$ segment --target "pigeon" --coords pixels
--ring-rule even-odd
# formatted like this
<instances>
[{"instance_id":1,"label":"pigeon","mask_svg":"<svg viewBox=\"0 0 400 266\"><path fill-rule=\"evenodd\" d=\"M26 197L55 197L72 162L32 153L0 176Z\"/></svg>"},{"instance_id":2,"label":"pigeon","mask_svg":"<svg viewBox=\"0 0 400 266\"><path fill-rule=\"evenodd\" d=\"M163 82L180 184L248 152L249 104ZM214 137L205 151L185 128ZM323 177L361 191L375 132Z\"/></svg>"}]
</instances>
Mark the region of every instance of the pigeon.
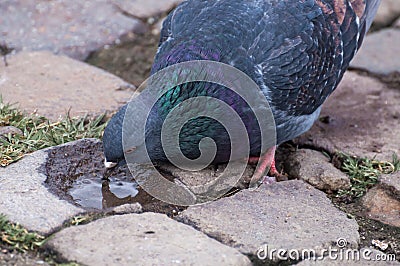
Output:
<instances>
[{"instance_id":1,"label":"pigeon","mask_svg":"<svg viewBox=\"0 0 400 266\"><path fill-rule=\"evenodd\" d=\"M280 176L276 169L274 157L276 146L294 138L309 130L319 116L322 104L338 85L355 54L359 49L377 11L381 0L188 0L177 6L167 17L163 23L159 45L151 71L152 75L163 69L178 63L196 60L207 60L220 62L231 66L247 74L258 86L268 103L274 118L276 133L276 143L266 151L260 150L260 132L257 128L254 114L249 113L245 102L224 86L202 81L191 82L174 87L164 94L153 107L146 123L145 143L150 159L156 161L168 161L160 141L162 124L168 113L179 103L192 97L208 96L220 99L229 104L245 122L250 144L250 160L257 159L262 161L255 174L261 177L269 166L269 175ZM199 142L207 136L215 141L217 148L212 164L225 163L230 159L230 144L229 135L221 124L211 118L199 117L186 123L179 135L181 152L188 158L195 159L200 156ZM104 131L103 138L106 167L112 167L124 161L124 154L122 142L122 127L128 105L124 105L112 118Z\"/></svg>"}]
</instances>

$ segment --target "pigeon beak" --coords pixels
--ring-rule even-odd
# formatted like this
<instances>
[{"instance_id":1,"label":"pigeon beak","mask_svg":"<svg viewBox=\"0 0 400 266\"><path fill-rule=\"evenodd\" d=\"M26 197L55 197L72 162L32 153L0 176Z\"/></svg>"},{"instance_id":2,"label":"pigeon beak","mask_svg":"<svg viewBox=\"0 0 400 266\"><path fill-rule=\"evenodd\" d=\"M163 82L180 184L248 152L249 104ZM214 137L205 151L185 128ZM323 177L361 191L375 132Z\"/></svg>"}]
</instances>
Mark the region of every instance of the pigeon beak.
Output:
<instances>
[{"instance_id":1,"label":"pigeon beak","mask_svg":"<svg viewBox=\"0 0 400 266\"><path fill-rule=\"evenodd\" d=\"M105 158L104 163L104 165L106 169L109 169L114 167L119 163L112 162L108 162Z\"/></svg>"}]
</instances>

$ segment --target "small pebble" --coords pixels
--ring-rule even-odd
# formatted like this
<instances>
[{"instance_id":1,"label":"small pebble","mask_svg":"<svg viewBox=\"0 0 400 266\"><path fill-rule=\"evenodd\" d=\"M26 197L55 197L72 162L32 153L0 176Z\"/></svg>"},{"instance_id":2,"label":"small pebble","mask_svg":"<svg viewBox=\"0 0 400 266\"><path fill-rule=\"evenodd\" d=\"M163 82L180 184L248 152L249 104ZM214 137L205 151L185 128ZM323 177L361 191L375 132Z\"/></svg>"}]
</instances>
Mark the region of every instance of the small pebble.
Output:
<instances>
[{"instance_id":1,"label":"small pebble","mask_svg":"<svg viewBox=\"0 0 400 266\"><path fill-rule=\"evenodd\" d=\"M0 136L5 136L9 134L14 135L23 135L23 134L22 130L19 129L13 126L3 126L1 127L0 128Z\"/></svg>"},{"instance_id":2,"label":"small pebble","mask_svg":"<svg viewBox=\"0 0 400 266\"><path fill-rule=\"evenodd\" d=\"M373 240L371 241L372 245L373 245L383 251L387 249L389 245L387 245L389 244L379 240Z\"/></svg>"}]
</instances>

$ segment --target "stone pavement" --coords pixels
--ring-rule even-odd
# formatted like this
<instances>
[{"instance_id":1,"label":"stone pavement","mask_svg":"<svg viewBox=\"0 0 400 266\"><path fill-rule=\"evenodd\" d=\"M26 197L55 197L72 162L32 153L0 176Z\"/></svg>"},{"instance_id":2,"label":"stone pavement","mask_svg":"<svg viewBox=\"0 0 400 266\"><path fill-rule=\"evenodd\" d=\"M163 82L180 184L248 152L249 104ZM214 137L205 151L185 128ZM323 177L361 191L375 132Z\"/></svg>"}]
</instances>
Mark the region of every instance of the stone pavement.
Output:
<instances>
[{"instance_id":1,"label":"stone pavement","mask_svg":"<svg viewBox=\"0 0 400 266\"><path fill-rule=\"evenodd\" d=\"M300 149L294 153L289 155L284 163L288 175L305 181L317 188L326 191L336 191L340 189L346 189L350 188L350 181L349 177L334 166L327 157L320 152L308 149Z\"/></svg>"},{"instance_id":2,"label":"stone pavement","mask_svg":"<svg viewBox=\"0 0 400 266\"><path fill-rule=\"evenodd\" d=\"M72 4L68 1L14 1L2 1L0 8L0 25L1 38L5 45L18 51L23 50L49 50L55 53L60 53L68 55L74 58L84 60L89 54L89 53L102 47L107 44L118 42L121 37L131 32L141 32L145 31L145 24L139 20L125 15L115 6L109 1L100 0L90 1L77 1Z\"/></svg>"},{"instance_id":3,"label":"stone pavement","mask_svg":"<svg viewBox=\"0 0 400 266\"><path fill-rule=\"evenodd\" d=\"M345 239L348 249L358 249L360 241L357 222L333 205L323 192L300 180L296 180L262 185L256 190L243 190L235 195L202 205L189 207L173 219L166 216L149 212L134 214L129 213L141 212L140 208L122 208L125 215L119 215L101 218L86 225L71 226L67 221L90 211L75 206L68 200L58 197L48 190L46 183L47 160L49 155L66 146L70 146L77 150L82 150L78 147L96 146L99 141L94 139L86 139L35 152L16 163L0 170L0 186L3 190L0 194L0 208L12 221L20 223L28 229L51 237L45 248L57 253L59 260L75 261L87 265L112 265L116 264L127 265L169 265L173 264L214 265L215 261L222 265L248 265L250 260L254 261L263 254L264 248L290 250L299 254L313 249L316 256L322 256L323 249L335 246L338 239ZM383 176L381 183L390 188L393 193L400 194L398 183L398 175L394 176ZM271 253L269 260L277 262L282 259ZM96 161L102 161L102 158L92 158ZM305 259L300 256L297 260Z\"/></svg>"},{"instance_id":4,"label":"stone pavement","mask_svg":"<svg viewBox=\"0 0 400 266\"><path fill-rule=\"evenodd\" d=\"M118 43L131 38L135 35L148 31L148 25L141 20L158 16L170 10L183 0L122 1L118 0L85 0L72 2L67 0L48 1L44 0L5 0L0 3L0 39L4 43L0 44L16 51L26 51L49 50L57 54L64 54L79 60L85 60L90 53L106 46Z\"/></svg>"},{"instance_id":5,"label":"stone pavement","mask_svg":"<svg viewBox=\"0 0 400 266\"><path fill-rule=\"evenodd\" d=\"M266 185L263 185L254 191L244 190L228 198L224 198L208 204L190 207L181 214L178 219L197 228L208 235L230 246L235 247L243 253L255 257L261 248L265 245L270 249L299 250L314 249L317 256L321 256L321 250L341 238L346 238L348 247L357 248L359 240L358 226L355 220L347 218L346 214L335 208L324 193L301 181L293 180ZM271 260L280 261L274 255Z\"/></svg>"},{"instance_id":6,"label":"stone pavement","mask_svg":"<svg viewBox=\"0 0 400 266\"><path fill-rule=\"evenodd\" d=\"M47 154L46 150L41 150L27 156L17 163L5 168L0 168L0 185L1 189L0 198L0 206L1 213L6 214L10 220L18 222L30 230L48 235L56 229L61 227L64 221L85 211L62 200L48 191L44 184L47 178L43 165L47 158Z\"/></svg>"},{"instance_id":7,"label":"stone pavement","mask_svg":"<svg viewBox=\"0 0 400 266\"><path fill-rule=\"evenodd\" d=\"M153 213L145 213L141 214L131 214L104 218L82 226L67 228L56 234L47 244L51 248L55 249L65 258L71 261L78 261L86 265L251 265L250 260L245 256L235 249L224 245L189 226L175 221L164 215Z\"/></svg>"},{"instance_id":8,"label":"stone pavement","mask_svg":"<svg viewBox=\"0 0 400 266\"><path fill-rule=\"evenodd\" d=\"M59 261L73 261L87 265L158 265L185 264L202 265L249 265L260 262L259 256L266 255L264 248L292 250L299 253L313 248L319 256L325 247L338 247L338 239L346 239L346 249L365 249L371 246L360 246L359 226L356 220L334 206L324 193L349 188L349 178L337 169L320 151L349 153L357 156L390 160L393 153L400 154L399 102L400 90L381 81L380 75L395 75L400 72L397 43L400 15L395 0L383 0L377 19L376 28L394 25L389 29L383 29L367 36L363 49L352 65L353 69L366 71L372 75L362 75L354 71L348 72L337 90L324 106L321 117L312 130L295 141L303 147L291 153L284 164L285 169L291 177L299 179L262 186L254 191L244 190L225 198L198 206L193 206L169 216L147 211L143 212L140 203L123 205L84 225L72 226L69 221L78 215L93 214L91 210L73 204L73 200L49 192L45 165L49 162L49 153L61 150L67 146L100 145L98 140L82 140L36 152L26 156L20 161L0 170L0 209L11 221L20 223L28 229L51 237L44 248L56 254ZM131 2L115 0L77 1L15 1L7 0L0 3L0 38L5 41L1 45L14 49L13 54L6 57L7 64L0 62L0 91L5 102L17 102L25 110L42 114L54 120L71 108L72 115L114 111L132 95L134 87L116 76L77 60L85 60L90 53L109 46L141 37L140 33L158 33L159 24L152 23L180 1L175 0L153 1L137 0ZM400 175L396 173L380 177L379 183L368 192L361 201L368 217L400 228ZM0 253L0 265L45 265L44 261L31 255L11 257ZM329 265L340 265L340 261L332 261L324 254L324 260L309 261L303 256L293 259L291 263ZM168 168L168 172L175 177L187 178L187 174ZM279 262L283 260L274 253L263 262ZM86 158L85 164L98 164L103 158ZM0 128L1 135L7 132L23 133L11 128ZM213 175L212 169L194 175L197 179L202 175ZM366 260L360 262L350 261L355 265L368 265ZM371 249L373 254L383 255L381 251Z\"/></svg>"},{"instance_id":9,"label":"stone pavement","mask_svg":"<svg viewBox=\"0 0 400 266\"><path fill-rule=\"evenodd\" d=\"M102 70L65 56L55 55L46 51L39 52L22 52L8 57L8 66L0 65L0 78L1 94L4 100L13 103L18 103L18 105L30 113L34 112L47 117L53 120L57 120L60 116L64 116L69 111L71 116L82 116L88 113L95 114L99 114L108 110L114 110L128 101L132 97L135 87L115 76Z\"/></svg>"},{"instance_id":10,"label":"stone pavement","mask_svg":"<svg viewBox=\"0 0 400 266\"><path fill-rule=\"evenodd\" d=\"M321 119L315 123L312 129L295 140L298 144L311 146L315 148L325 150L331 153L338 152L338 151L359 157L377 158L383 160L391 161L394 153L399 154L400 140L400 129L399 125L400 113L400 91L396 89L391 89L376 79L351 72L347 72L339 86L323 105L321 113Z\"/></svg>"},{"instance_id":11,"label":"stone pavement","mask_svg":"<svg viewBox=\"0 0 400 266\"><path fill-rule=\"evenodd\" d=\"M400 73L400 61L398 57L400 53L400 45L393 45L394 43L399 44L400 42L400 29L396 28L390 28L369 34L359 52L351 63L350 66L354 68L366 70L375 74L382 74L387 75L395 72Z\"/></svg>"}]
</instances>

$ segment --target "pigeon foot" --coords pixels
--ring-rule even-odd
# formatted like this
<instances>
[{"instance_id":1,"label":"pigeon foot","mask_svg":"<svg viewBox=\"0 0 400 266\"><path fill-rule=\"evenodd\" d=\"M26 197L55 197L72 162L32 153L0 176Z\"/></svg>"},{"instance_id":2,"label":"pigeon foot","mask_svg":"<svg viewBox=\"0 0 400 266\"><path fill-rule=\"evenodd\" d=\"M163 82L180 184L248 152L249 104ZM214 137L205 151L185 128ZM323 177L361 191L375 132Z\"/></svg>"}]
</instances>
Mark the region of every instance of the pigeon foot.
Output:
<instances>
[{"instance_id":1,"label":"pigeon foot","mask_svg":"<svg viewBox=\"0 0 400 266\"><path fill-rule=\"evenodd\" d=\"M259 157L250 157L249 159L249 163L251 164L255 164L259 162L260 162L255 171L253 177L257 182L265 183L268 184L281 181L285 181L289 179L287 176L278 172L275 165L275 156L276 146L274 146L269 149L262 155ZM264 175L267 170L267 168L269 168L268 174L269 175L265 176Z\"/></svg>"}]
</instances>

